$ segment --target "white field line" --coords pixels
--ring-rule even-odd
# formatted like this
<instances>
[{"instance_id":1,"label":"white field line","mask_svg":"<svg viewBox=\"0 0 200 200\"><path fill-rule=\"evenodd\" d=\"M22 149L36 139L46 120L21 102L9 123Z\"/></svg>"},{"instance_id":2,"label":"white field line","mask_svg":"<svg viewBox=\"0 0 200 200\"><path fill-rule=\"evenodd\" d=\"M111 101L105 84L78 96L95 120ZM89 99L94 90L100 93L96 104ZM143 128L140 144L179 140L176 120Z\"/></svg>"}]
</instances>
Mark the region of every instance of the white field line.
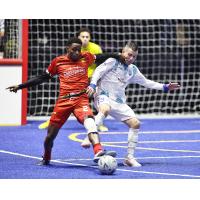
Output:
<instances>
[{"instance_id":1,"label":"white field line","mask_svg":"<svg viewBox=\"0 0 200 200\"><path fill-rule=\"evenodd\" d=\"M147 144L162 143L193 143L200 142L200 140L159 140L157 141L139 141L138 143L143 144ZM127 141L113 142L106 142L108 141L104 142L106 141L102 142L105 144L127 144Z\"/></svg>"},{"instance_id":2,"label":"white field line","mask_svg":"<svg viewBox=\"0 0 200 200\"><path fill-rule=\"evenodd\" d=\"M184 177L193 178L200 178L200 176L196 175L184 174L168 173L153 172L145 171L141 171L125 169L117 169L117 171L127 172L132 173L151 174L157 175L174 176ZM12 152L8 151L0 150L0 153L2 153L18 156L29 158L40 160L42 158L38 157L32 156L24 154L16 153L17 152ZM51 162L64 164L66 165L81 166L93 168L98 168L98 166L92 166L78 163L62 162L64 161L55 160L51 160Z\"/></svg>"}]
</instances>

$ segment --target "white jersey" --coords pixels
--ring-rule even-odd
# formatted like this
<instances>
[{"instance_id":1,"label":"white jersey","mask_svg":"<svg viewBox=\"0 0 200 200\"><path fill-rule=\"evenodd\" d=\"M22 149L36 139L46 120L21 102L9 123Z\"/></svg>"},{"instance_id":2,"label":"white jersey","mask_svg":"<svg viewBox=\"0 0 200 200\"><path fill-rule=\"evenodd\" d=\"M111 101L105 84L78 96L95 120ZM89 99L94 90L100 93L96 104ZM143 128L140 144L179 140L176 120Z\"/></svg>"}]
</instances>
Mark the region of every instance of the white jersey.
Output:
<instances>
[{"instance_id":1,"label":"white jersey","mask_svg":"<svg viewBox=\"0 0 200 200\"><path fill-rule=\"evenodd\" d=\"M159 90L163 90L163 84L156 82L150 80L144 77L144 76L135 65L132 64L128 65L123 64L117 60L113 58L110 58L96 68L94 73L92 77L91 84L93 84L97 85L97 89L96 94L97 96L101 95L105 95L109 97L111 99L119 103L124 103L126 102L125 89L129 83L136 83L141 85L147 88L155 89Z\"/></svg>"}]
</instances>

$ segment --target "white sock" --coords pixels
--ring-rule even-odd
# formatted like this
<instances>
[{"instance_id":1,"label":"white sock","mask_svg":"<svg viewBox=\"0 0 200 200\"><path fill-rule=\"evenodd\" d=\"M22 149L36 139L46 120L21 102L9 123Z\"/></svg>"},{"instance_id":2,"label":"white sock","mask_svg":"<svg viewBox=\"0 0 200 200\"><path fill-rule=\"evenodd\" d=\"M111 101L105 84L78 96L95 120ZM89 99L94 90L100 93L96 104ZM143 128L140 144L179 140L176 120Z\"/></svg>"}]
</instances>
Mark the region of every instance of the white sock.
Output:
<instances>
[{"instance_id":1,"label":"white sock","mask_svg":"<svg viewBox=\"0 0 200 200\"><path fill-rule=\"evenodd\" d=\"M97 128L95 122L93 118L88 118L84 120L84 126L87 131L87 133L96 132L97 132Z\"/></svg>"},{"instance_id":2,"label":"white sock","mask_svg":"<svg viewBox=\"0 0 200 200\"><path fill-rule=\"evenodd\" d=\"M127 157L132 158L134 157L135 148L136 148L138 141L138 135L139 129L136 129L130 128L128 134L128 142L127 155L128 153Z\"/></svg>"},{"instance_id":3,"label":"white sock","mask_svg":"<svg viewBox=\"0 0 200 200\"><path fill-rule=\"evenodd\" d=\"M102 125L105 118L105 115L103 113L99 112L98 113L95 117L95 122L97 126L98 126Z\"/></svg>"}]
</instances>

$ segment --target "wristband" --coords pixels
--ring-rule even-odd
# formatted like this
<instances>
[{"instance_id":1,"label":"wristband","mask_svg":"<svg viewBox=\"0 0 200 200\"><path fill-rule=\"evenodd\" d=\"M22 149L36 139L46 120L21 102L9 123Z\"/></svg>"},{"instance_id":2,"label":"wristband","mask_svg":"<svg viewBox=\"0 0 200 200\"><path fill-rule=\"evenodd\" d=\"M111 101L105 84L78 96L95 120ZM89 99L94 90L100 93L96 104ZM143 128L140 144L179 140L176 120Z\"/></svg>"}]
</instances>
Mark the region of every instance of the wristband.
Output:
<instances>
[{"instance_id":1,"label":"wristband","mask_svg":"<svg viewBox=\"0 0 200 200\"><path fill-rule=\"evenodd\" d=\"M92 84L88 85L93 88L95 90L96 89L96 85L94 84Z\"/></svg>"},{"instance_id":2,"label":"wristband","mask_svg":"<svg viewBox=\"0 0 200 200\"><path fill-rule=\"evenodd\" d=\"M169 88L167 84L164 84L163 87L163 91L167 93L169 90Z\"/></svg>"}]
</instances>

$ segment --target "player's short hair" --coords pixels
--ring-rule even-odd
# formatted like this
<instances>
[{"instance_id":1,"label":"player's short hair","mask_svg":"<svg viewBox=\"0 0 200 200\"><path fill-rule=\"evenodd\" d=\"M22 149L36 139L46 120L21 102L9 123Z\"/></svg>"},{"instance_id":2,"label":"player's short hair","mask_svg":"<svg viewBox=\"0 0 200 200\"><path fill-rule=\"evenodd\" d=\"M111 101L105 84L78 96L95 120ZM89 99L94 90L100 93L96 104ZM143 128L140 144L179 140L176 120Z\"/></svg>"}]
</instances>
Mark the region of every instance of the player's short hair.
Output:
<instances>
[{"instance_id":1,"label":"player's short hair","mask_svg":"<svg viewBox=\"0 0 200 200\"><path fill-rule=\"evenodd\" d=\"M72 45L74 43L80 44L82 47L82 42L79 38L75 37L74 38L70 38L67 42L66 46L68 47Z\"/></svg>"},{"instance_id":2,"label":"player's short hair","mask_svg":"<svg viewBox=\"0 0 200 200\"><path fill-rule=\"evenodd\" d=\"M86 32L90 34L91 37L91 32L89 28L85 27L81 27L83 28L80 28L77 34L78 37L82 32Z\"/></svg>"},{"instance_id":3,"label":"player's short hair","mask_svg":"<svg viewBox=\"0 0 200 200\"><path fill-rule=\"evenodd\" d=\"M124 48L130 48L134 51L137 51L138 50L138 46L135 42L129 41L128 41Z\"/></svg>"}]
</instances>

